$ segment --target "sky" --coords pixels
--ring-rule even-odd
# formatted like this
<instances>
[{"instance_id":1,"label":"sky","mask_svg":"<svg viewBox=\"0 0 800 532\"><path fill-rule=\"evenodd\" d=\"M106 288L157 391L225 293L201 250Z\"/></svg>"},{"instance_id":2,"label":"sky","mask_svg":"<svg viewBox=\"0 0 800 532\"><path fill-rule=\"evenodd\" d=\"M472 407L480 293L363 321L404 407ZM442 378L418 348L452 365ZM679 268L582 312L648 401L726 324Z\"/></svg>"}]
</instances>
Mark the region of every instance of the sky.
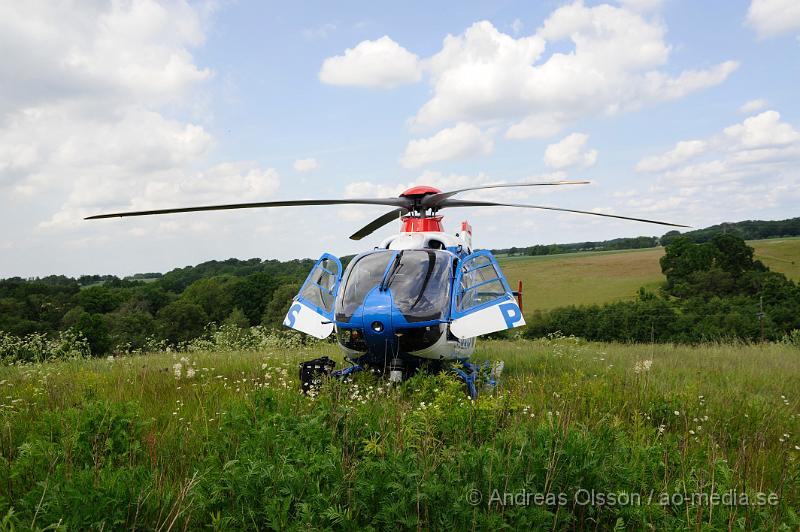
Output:
<instances>
[{"instance_id":1,"label":"sky","mask_svg":"<svg viewBox=\"0 0 800 532\"><path fill-rule=\"evenodd\" d=\"M341 256L369 249L400 228L394 223L357 243L346 237L389 208L367 206L258 209L88 221L83 217L104 212L271 200L392 196L418 183L445 189L536 180L587 179L591 185L485 191L459 197L552 206L663 220L697 227L748 219L783 219L800 215L800 4L795 0L621 0L610 3L584 1L386 2L281 2L0 1L0 277L155 272L228 257L278 259L316 257L327 251ZM463 219L471 222L475 247L495 248L662 234L670 228L590 216L511 208L467 208L443 210L445 230L455 231Z\"/></svg>"}]
</instances>

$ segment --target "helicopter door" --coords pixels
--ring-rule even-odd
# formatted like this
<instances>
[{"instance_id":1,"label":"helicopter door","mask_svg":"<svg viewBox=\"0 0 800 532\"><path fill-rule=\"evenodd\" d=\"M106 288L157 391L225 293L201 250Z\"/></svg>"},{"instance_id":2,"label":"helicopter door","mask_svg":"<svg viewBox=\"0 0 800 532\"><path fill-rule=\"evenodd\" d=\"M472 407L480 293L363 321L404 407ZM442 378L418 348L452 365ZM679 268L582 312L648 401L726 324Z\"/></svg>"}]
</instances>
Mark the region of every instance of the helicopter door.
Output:
<instances>
[{"instance_id":1,"label":"helicopter door","mask_svg":"<svg viewBox=\"0 0 800 532\"><path fill-rule=\"evenodd\" d=\"M451 304L451 332L457 337L463 339L526 325L522 313L494 257L489 251L484 250L469 255L462 260L454 282L453 298Z\"/></svg>"},{"instance_id":2,"label":"helicopter door","mask_svg":"<svg viewBox=\"0 0 800 532\"><path fill-rule=\"evenodd\" d=\"M286 326L305 333L320 339L328 337L334 329L333 318L334 304L342 276L342 265L339 259L325 252L317 262L302 286L301 290L294 299L283 323Z\"/></svg>"}]
</instances>

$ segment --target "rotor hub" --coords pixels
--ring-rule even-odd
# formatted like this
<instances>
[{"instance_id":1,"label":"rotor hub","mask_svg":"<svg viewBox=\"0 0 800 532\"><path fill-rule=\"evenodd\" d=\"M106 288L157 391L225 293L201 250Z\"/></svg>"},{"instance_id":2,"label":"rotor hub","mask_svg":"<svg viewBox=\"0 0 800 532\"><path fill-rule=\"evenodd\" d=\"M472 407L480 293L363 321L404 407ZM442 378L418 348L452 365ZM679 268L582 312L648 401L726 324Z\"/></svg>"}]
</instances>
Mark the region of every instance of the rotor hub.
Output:
<instances>
[{"instance_id":1,"label":"rotor hub","mask_svg":"<svg viewBox=\"0 0 800 532\"><path fill-rule=\"evenodd\" d=\"M437 194L442 192L441 190L434 187L429 186L425 185L420 185L408 189L399 195L402 197L408 197L412 198L421 197L431 194Z\"/></svg>"}]
</instances>

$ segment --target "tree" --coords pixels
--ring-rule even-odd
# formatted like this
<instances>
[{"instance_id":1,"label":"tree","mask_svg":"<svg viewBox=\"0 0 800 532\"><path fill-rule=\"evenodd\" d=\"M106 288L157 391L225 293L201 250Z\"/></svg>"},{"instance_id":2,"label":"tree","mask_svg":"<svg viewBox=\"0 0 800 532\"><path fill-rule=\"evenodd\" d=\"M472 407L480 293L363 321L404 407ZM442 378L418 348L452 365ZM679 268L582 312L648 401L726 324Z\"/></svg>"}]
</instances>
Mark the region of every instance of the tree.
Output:
<instances>
[{"instance_id":1,"label":"tree","mask_svg":"<svg viewBox=\"0 0 800 532\"><path fill-rule=\"evenodd\" d=\"M75 302L85 310L90 313L108 313L115 309L121 302L119 294L105 286L98 285L88 287L78 292L75 297Z\"/></svg>"},{"instance_id":2,"label":"tree","mask_svg":"<svg viewBox=\"0 0 800 532\"><path fill-rule=\"evenodd\" d=\"M181 296L182 300L199 305L207 316L210 321L221 323L223 319L229 315L232 310L231 298L231 294L227 291L224 280L217 278L201 279L194 282L188 286Z\"/></svg>"},{"instance_id":3,"label":"tree","mask_svg":"<svg viewBox=\"0 0 800 532\"><path fill-rule=\"evenodd\" d=\"M660 260L661 268L667 280L664 289L666 293L680 297L691 293L692 287L692 281L691 276L696 272L709 270L713 264L713 252L709 245L701 244L696 244L686 237L677 237L665 248L665 254Z\"/></svg>"},{"instance_id":4,"label":"tree","mask_svg":"<svg viewBox=\"0 0 800 532\"><path fill-rule=\"evenodd\" d=\"M301 286L300 284L288 284L280 287L274 291L271 301L267 305L262 320L262 324L273 327L278 327L282 324L288 310L294 297L298 292Z\"/></svg>"},{"instance_id":5,"label":"tree","mask_svg":"<svg viewBox=\"0 0 800 532\"><path fill-rule=\"evenodd\" d=\"M765 271L766 269L762 263L753 259L754 251L752 247L748 246L742 238L729 234L717 234L712 237L709 244L715 249L714 259L716 264L722 269L730 273L738 278L745 272L750 271Z\"/></svg>"},{"instance_id":6,"label":"tree","mask_svg":"<svg viewBox=\"0 0 800 532\"><path fill-rule=\"evenodd\" d=\"M119 309L109 315L110 330L113 343L115 347L127 345L133 348L140 348L144 346L148 337L156 333L156 325L153 316L147 311L144 303L131 301L122 305Z\"/></svg>"},{"instance_id":7,"label":"tree","mask_svg":"<svg viewBox=\"0 0 800 532\"><path fill-rule=\"evenodd\" d=\"M100 356L110 351L112 344L107 316L97 313L90 313L80 307L75 307L65 314L63 321L64 328L67 329L71 328L83 334L90 346L91 352L93 356Z\"/></svg>"},{"instance_id":8,"label":"tree","mask_svg":"<svg viewBox=\"0 0 800 532\"><path fill-rule=\"evenodd\" d=\"M224 320L223 324L233 326L244 329L250 327L250 322L244 312L239 308L235 307L229 316Z\"/></svg>"},{"instance_id":9,"label":"tree","mask_svg":"<svg viewBox=\"0 0 800 532\"><path fill-rule=\"evenodd\" d=\"M260 322L260 321L267 303L271 300L273 292L284 281L280 279L262 272L239 278L229 284L229 288L233 306L242 310L252 326Z\"/></svg>"},{"instance_id":10,"label":"tree","mask_svg":"<svg viewBox=\"0 0 800 532\"><path fill-rule=\"evenodd\" d=\"M141 304L143 309L154 315L162 308L173 300L174 296L167 292L158 283L154 282L135 288L132 298Z\"/></svg>"},{"instance_id":11,"label":"tree","mask_svg":"<svg viewBox=\"0 0 800 532\"><path fill-rule=\"evenodd\" d=\"M209 322L209 317L200 305L183 299L179 299L167 305L159 311L157 318L163 337L173 343L185 342L200 336Z\"/></svg>"}]
</instances>

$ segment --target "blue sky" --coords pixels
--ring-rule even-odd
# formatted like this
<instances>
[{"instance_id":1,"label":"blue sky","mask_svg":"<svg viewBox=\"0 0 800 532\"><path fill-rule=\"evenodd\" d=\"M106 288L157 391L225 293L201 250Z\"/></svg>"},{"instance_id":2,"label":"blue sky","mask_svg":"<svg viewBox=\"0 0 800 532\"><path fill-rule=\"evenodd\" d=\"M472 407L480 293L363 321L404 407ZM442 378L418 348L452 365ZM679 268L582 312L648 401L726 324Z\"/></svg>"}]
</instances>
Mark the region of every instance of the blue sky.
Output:
<instances>
[{"instance_id":1,"label":"blue sky","mask_svg":"<svg viewBox=\"0 0 800 532\"><path fill-rule=\"evenodd\" d=\"M715 1L631 0L620 2L303 3L236 2L0 3L0 208L0 276L162 271L211 259L314 257L325 251L346 255L371 247L398 228L393 224L357 244L346 237L383 210L378 208L275 209L84 222L81 217L106 211L276 199L392 195L413 184L426 183L445 188L534 179L590 179L593 185L546 190L484 193L477 197L661 219L700 227L724 221L793 218L800 203L800 115L796 95L800 79L800 7L794 0ZM665 227L583 216L532 211L463 209L444 211L446 229L468 218L480 248L664 234Z\"/></svg>"}]
</instances>

